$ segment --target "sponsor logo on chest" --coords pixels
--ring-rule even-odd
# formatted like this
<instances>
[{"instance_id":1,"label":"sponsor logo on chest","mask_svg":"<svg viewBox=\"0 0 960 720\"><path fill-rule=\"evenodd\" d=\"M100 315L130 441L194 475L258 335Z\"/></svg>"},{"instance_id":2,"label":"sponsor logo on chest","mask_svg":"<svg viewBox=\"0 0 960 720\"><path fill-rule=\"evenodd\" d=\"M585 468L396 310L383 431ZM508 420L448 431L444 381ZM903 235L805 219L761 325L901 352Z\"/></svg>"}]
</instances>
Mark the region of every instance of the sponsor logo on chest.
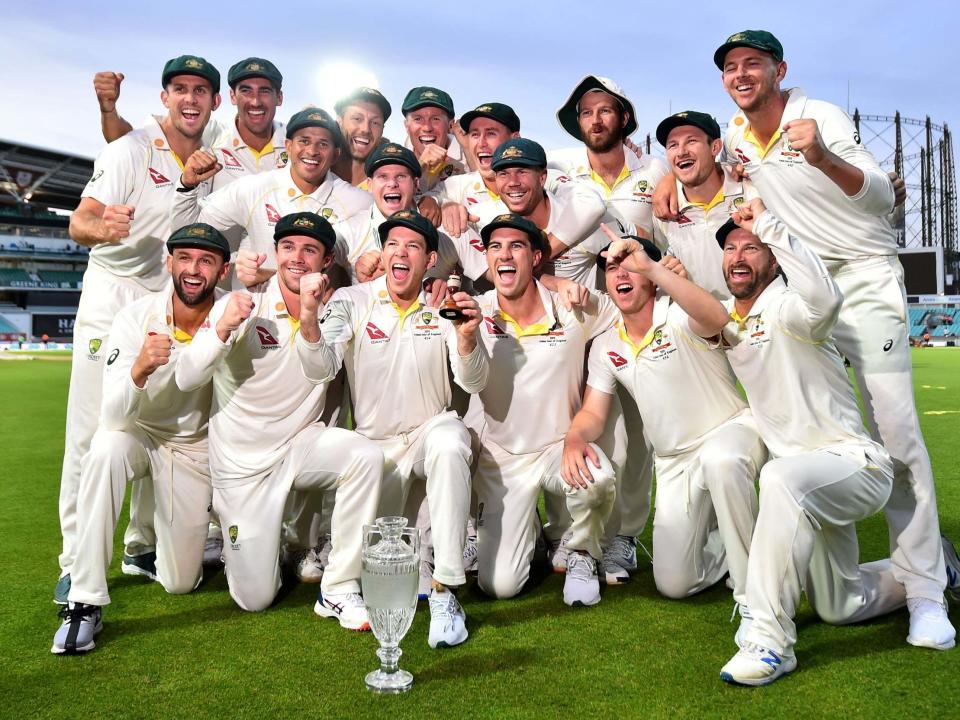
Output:
<instances>
[{"instance_id":1,"label":"sponsor logo on chest","mask_svg":"<svg viewBox=\"0 0 960 720\"><path fill-rule=\"evenodd\" d=\"M365 331L369 340L369 344L374 345L389 343L390 337L385 332L372 322L368 322L365 328Z\"/></svg>"},{"instance_id":2,"label":"sponsor logo on chest","mask_svg":"<svg viewBox=\"0 0 960 720\"><path fill-rule=\"evenodd\" d=\"M277 349L281 346L279 342L267 328L261 325L257 325L255 328L261 349Z\"/></svg>"},{"instance_id":3,"label":"sponsor logo on chest","mask_svg":"<svg viewBox=\"0 0 960 720\"><path fill-rule=\"evenodd\" d=\"M223 158L223 165L225 169L229 169L235 171L243 171L244 168L235 155L230 151L226 149L221 149L221 153Z\"/></svg>"},{"instance_id":4,"label":"sponsor logo on chest","mask_svg":"<svg viewBox=\"0 0 960 720\"><path fill-rule=\"evenodd\" d=\"M628 365L628 360L624 357L617 353L613 351L608 351L607 355L614 368L619 371L623 368Z\"/></svg>"},{"instance_id":5,"label":"sponsor logo on chest","mask_svg":"<svg viewBox=\"0 0 960 720\"><path fill-rule=\"evenodd\" d=\"M159 171L149 166L148 171L150 177L156 187L164 187L172 185L172 181L169 179Z\"/></svg>"}]
</instances>

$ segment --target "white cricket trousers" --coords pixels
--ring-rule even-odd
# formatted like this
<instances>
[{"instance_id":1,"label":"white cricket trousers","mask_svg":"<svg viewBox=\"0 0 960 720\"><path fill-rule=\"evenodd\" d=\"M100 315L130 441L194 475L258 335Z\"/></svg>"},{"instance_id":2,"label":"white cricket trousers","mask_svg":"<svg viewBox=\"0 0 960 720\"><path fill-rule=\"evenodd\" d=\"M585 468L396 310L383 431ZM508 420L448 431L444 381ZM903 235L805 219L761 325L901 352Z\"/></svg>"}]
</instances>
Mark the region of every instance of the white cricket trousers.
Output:
<instances>
[{"instance_id":1,"label":"white cricket trousers","mask_svg":"<svg viewBox=\"0 0 960 720\"><path fill-rule=\"evenodd\" d=\"M891 559L895 576L906 588L907 596L942 601L946 582L932 467L922 435L914 399L906 300L902 268L895 255L827 265L845 298L833 336L838 348L852 363L862 395L869 428L874 439L883 444L893 460L894 476L893 488L885 512L890 534Z\"/></svg>"},{"instance_id":2,"label":"white cricket trousers","mask_svg":"<svg viewBox=\"0 0 960 720\"><path fill-rule=\"evenodd\" d=\"M83 460L77 504L77 546L71 573L70 601L102 606L110 602L106 574L112 559L114 536L128 481L144 487L143 497L150 498L154 514L151 523L156 533L156 566L158 579L167 592L175 594L187 593L194 589L202 577L201 565L207 529L211 489L206 447L176 448L166 444L138 428L130 431L111 431L100 428L94 435L90 447Z\"/></svg>"},{"instance_id":3,"label":"white cricket trousers","mask_svg":"<svg viewBox=\"0 0 960 720\"><path fill-rule=\"evenodd\" d=\"M272 603L281 586L279 555L284 508L290 490L320 492L336 488L336 499L331 523L332 549L321 583L323 593L360 592L362 525L374 522L380 497L384 459L376 444L350 431L313 424L302 430L292 439L284 459L265 475L249 483L213 489L213 507L224 531L224 551L225 571L231 596L243 610L262 611Z\"/></svg>"},{"instance_id":4,"label":"white cricket trousers","mask_svg":"<svg viewBox=\"0 0 960 720\"><path fill-rule=\"evenodd\" d=\"M888 500L892 484L892 464L886 453L877 446L845 445L767 461L760 473L760 508L750 550L747 577L747 604L754 619L745 639L789 656L798 638L794 619L801 592L805 588L811 606L823 620L834 625L865 620L894 610L906 603L904 589L894 576L889 559L860 565L855 523L881 510Z\"/></svg>"},{"instance_id":5,"label":"white cricket trousers","mask_svg":"<svg viewBox=\"0 0 960 720\"><path fill-rule=\"evenodd\" d=\"M656 586L661 594L676 599L687 597L710 587L722 579L728 570L733 584L733 599L745 606L749 550L758 508L756 480L768 455L752 416L746 413L727 421L706 435L697 446L681 454L656 458L657 482L653 531L653 573Z\"/></svg>"},{"instance_id":6,"label":"white cricket trousers","mask_svg":"<svg viewBox=\"0 0 960 720\"><path fill-rule=\"evenodd\" d=\"M114 317L122 308L151 292L133 279L118 277L90 262L83 276L83 285L74 326L72 362L66 414L65 445L60 487L59 508L62 548L59 560L62 575L70 573L76 551L77 535L77 497L80 483L81 463L90 446L91 440L99 425L104 361L110 351L109 334ZM134 528L128 537L135 544L145 545L153 534L151 530ZM139 495L142 485L134 484L131 497L131 514L136 513L140 506ZM152 515L152 508L145 508L144 515ZM137 518L138 523L149 521Z\"/></svg>"},{"instance_id":7,"label":"white cricket trousers","mask_svg":"<svg viewBox=\"0 0 960 720\"><path fill-rule=\"evenodd\" d=\"M587 552L598 561L602 557L601 542L604 526L615 502L616 488L614 469L598 445L591 444L601 463L600 468L590 467L595 482L586 489L573 489L565 483L560 473L564 442L558 441L537 452L513 455L491 441L485 441L480 453L475 485L479 501L478 518L478 585L485 593L496 598L509 598L518 594L529 578L531 563L540 526L537 514L537 501L541 491L564 498L567 511L572 520L568 549Z\"/></svg>"},{"instance_id":8,"label":"white cricket trousers","mask_svg":"<svg viewBox=\"0 0 960 720\"><path fill-rule=\"evenodd\" d=\"M412 520L416 518L425 490L434 554L434 581L456 588L465 582L463 555L470 504L472 451L469 432L454 411L448 411L433 418L413 431L390 439L376 441L385 456L383 486L378 516L406 514ZM411 495L411 487L419 480L425 481L421 491Z\"/></svg>"}]
</instances>

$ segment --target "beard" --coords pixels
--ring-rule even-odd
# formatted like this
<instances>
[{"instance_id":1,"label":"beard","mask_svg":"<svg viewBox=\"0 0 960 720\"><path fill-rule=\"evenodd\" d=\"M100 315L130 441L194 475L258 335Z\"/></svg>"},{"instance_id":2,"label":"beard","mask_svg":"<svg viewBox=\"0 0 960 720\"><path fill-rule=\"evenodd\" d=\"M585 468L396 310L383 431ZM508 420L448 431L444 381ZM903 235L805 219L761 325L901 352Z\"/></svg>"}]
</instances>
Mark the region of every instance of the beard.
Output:
<instances>
[{"instance_id":1,"label":"beard","mask_svg":"<svg viewBox=\"0 0 960 720\"><path fill-rule=\"evenodd\" d=\"M588 134L583 134L584 138L584 143L590 151L600 154L607 152L615 148L623 142L620 133L614 131L600 137L595 137Z\"/></svg>"},{"instance_id":2,"label":"beard","mask_svg":"<svg viewBox=\"0 0 960 720\"><path fill-rule=\"evenodd\" d=\"M178 298L188 307L196 307L205 303L215 293L215 283L206 284L200 289L192 294L189 294L182 281L182 276L173 278L175 292Z\"/></svg>"}]
</instances>

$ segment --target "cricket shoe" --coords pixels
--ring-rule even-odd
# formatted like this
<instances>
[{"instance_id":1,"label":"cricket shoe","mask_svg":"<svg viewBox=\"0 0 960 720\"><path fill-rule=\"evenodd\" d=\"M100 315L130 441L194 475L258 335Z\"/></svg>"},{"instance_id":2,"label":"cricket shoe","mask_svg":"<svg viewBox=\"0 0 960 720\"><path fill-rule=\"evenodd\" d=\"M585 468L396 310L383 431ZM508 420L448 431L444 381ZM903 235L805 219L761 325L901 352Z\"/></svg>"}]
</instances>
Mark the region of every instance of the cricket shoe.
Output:
<instances>
[{"instance_id":1,"label":"cricket shoe","mask_svg":"<svg viewBox=\"0 0 960 720\"><path fill-rule=\"evenodd\" d=\"M69 573L59 578L55 588L53 602L59 605L68 605L68 597L71 586L71 577Z\"/></svg>"},{"instance_id":2,"label":"cricket shoe","mask_svg":"<svg viewBox=\"0 0 960 720\"><path fill-rule=\"evenodd\" d=\"M330 618L336 618L341 626L346 629L361 631L370 631L370 626L368 613L364 602L360 594L353 592L347 593L325 594L321 591L318 595L314 608L314 613L321 617Z\"/></svg>"},{"instance_id":3,"label":"cricket shoe","mask_svg":"<svg viewBox=\"0 0 960 720\"><path fill-rule=\"evenodd\" d=\"M797 668L797 662L794 655L783 655L775 651L753 643L746 643L721 670L720 675L721 680L733 684L749 686L758 686L770 684L782 676L791 672Z\"/></svg>"},{"instance_id":4,"label":"cricket shoe","mask_svg":"<svg viewBox=\"0 0 960 720\"><path fill-rule=\"evenodd\" d=\"M616 535L604 554L605 558L609 555L611 560L628 572L632 572L637 570L637 541L635 537L620 535Z\"/></svg>"},{"instance_id":5,"label":"cricket shoe","mask_svg":"<svg viewBox=\"0 0 960 720\"><path fill-rule=\"evenodd\" d=\"M960 600L960 559L952 542L945 536L941 536L946 569L947 584L946 589L956 600Z\"/></svg>"},{"instance_id":6,"label":"cricket shoe","mask_svg":"<svg viewBox=\"0 0 960 720\"><path fill-rule=\"evenodd\" d=\"M600 603L599 579L597 571L597 562L587 553L580 551L573 550L568 553L567 568L563 591L564 602L571 607L586 606L592 606Z\"/></svg>"},{"instance_id":7,"label":"cricket shoe","mask_svg":"<svg viewBox=\"0 0 960 720\"><path fill-rule=\"evenodd\" d=\"M626 568L618 562L622 559L621 554L614 547L613 542L604 550L601 562L603 570L602 581L609 585L617 585L624 584L630 581L630 575Z\"/></svg>"},{"instance_id":8,"label":"cricket shoe","mask_svg":"<svg viewBox=\"0 0 960 720\"><path fill-rule=\"evenodd\" d=\"M223 563L222 552L223 554L223 536L209 535L205 542L202 561L202 565L217 565Z\"/></svg>"},{"instance_id":9,"label":"cricket shoe","mask_svg":"<svg viewBox=\"0 0 960 720\"><path fill-rule=\"evenodd\" d=\"M134 576L141 576L146 577L153 581L157 581L156 566L156 551L151 551L138 555L131 555L124 553L121 565L121 569L124 574Z\"/></svg>"},{"instance_id":10,"label":"cricket shoe","mask_svg":"<svg viewBox=\"0 0 960 720\"><path fill-rule=\"evenodd\" d=\"M566 573L568 568L569 552L567 545L573 533L566 532L559 541L549 540L548 554L554 572L559 573Z\"/></svg>"},{"instance_id":11,"label":"cricket shoe","mask_svg":"<svg viewBox=\"0 0 960 720\"><path fill-rule=\"evenodd\" d=\"M910 615L910 626L907 642L915 646L941 650L952 649L955 645L956 632L947 615L945 602L939 602L925 598L907 598L907 605Z\"/></svg>"},{"instance_id":12,"label":"cricket shoe","mask_svg":"<svg viewBox=\"0 0 960 720\"><path fill-rule=\"evenodd\" d=\"M64 620L55 635L51 649L52 654L79 654L89 652L95 648L95 637L103 628L101 607L87 604L70 602L60 610L59 615Z\"/></svg>"},{"instance_id":13,"label":"cricket shoe","mask_svg":"<svg viewBox=\"0 0 960 720\"><path fill-rule=\"evenodd\" d=\"M464 573L476 573L478 570L478 558L477 535L468 535L463 552Z\"/></svg>"},{"instance_id":14,"label":"cricket shoe","mask_svg":"<svg viewBox=\"0 0 960 720\"><path fill-rule=\"evenodd\" d=\"M428 643L431 648L448 648L461 644L467 639L468 634L465 623L465 614L455 595L449 590L438 591L435 587L429 596L430 620Z\"/></svg>"}]
</instances>

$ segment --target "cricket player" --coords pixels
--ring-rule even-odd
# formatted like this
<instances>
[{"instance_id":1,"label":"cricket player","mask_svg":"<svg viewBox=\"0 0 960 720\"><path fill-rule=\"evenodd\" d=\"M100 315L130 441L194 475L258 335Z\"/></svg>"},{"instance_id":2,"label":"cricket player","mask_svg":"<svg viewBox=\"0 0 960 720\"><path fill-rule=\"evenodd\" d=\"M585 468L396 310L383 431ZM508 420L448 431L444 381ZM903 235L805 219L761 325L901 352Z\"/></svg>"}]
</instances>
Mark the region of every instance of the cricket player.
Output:
<instances>
[{"instance_id":1,"label":"cricket player","mask_svg":"<svg viewBox=\"0 0 960 720\"><path fill-rule=\"evenodd\" d=\"M725 142L726 156L741 163L764 202L789 230L819 256L845 298L832 334L838 348L854 367L873 437L882 442L894 461L895 482L885 512L889 526L894 576L905 585L911 617L910 643L930 648L953 647L955 631L947 616L944 595L946 579L931 464L920 429L914 401L903 273L896 254L896 236L886 218L895 205L891 182L867 149L846 113L832 104L808 98L801 89L781 90L787 70L781 43L769 32L749 30L731 36L713 54L725 88L739 108L729 124Z\"/></svg>"},{"instance_id":2,"label":"cricket player","mask_svg":"<svg viewBox=\"0 0 960 720\"><path fill-rule=\"evenodd\" d=\"M225 170L213 177L211 190L217 190L236 179L281 167L286 163L284 144L284 125L275 120L276 110L283 103L282 74L270 60L251 56L236 63L229 69L227 78L231 103L237 107L237 113L232 123L225 124L211 118L203 134L203 157L205 167ZM131 124L120 116L116 107L124 74L112 72L98 72L94 79L94 86L101 113L101 125L105 139L110 142L133 130Z\"/></svg>"},{"instance_id":3,"label":"cricket player","mask_svg":"<svg viewBox=\"0 0 960 720\"><path fill-rule=\"evenodd\" d=\"M657 481L653 535L653 574L658 590L670 598L683 598L709 588L729 574L742 619L739 639L750 625L750 615L746 600L747 559L757 510L756 479L767 455L748 407L736 390L736 380L720 347L701 338L716 337L729 318L721 306L703 289L659 264L660 251L651 241L629 237L621 238L607 230L612 245L597 260L605 275L607 292L622 315L616 325L594 341L589 354L587 387L582 405L565 438L563 474L568 483L591 476L597 461L589 444L601 436L619 384L625 387L638 407L654 449Z\"/></svg>"},{"instance_id":4,"label":"cricket player","mask_svg":"<svg viewBox=\"0 0 960 720\"><path fill-rule=\"evenodd\" d=\"M481 318L477 301L462 291L452 296L465 318L453 322L440 317L435 307L429 307L422 286L426 270L436 262L439 237L433 225L416 211L407 209L392 214L378 227L383 248L381 263L388 272L374 281L338 290L323 311L322 329L314 316L310 324L304 318L297 346L308 379L327 383L345 364L354 401L355 431L377 443L387 459L379 515L403 515L412 484L424 480L434 551L433 581L429 601L431 614L429 645L434 648L458 645L467 639L464 612L452 591L465 582L463 555L470 502L472 453L470 434L452 409L448 365L458 385L471 394L485 388L490 367L485 349L477 337ZM305 309L319 312L319 299L304 288L319 289L319 276L307 276L300 287ZM419 498L409 508L411 517L419 506Z\"/></svg>"},{"instance_id":5,"label":"cricket player","mask_svg":"<svg viewBox=\"0 0 960 720\"><path fill-rule=\"evenodd\" d=\"M722 262L723 254L716 242L715 233L745 201L758 196L747 178L736 179L730 167L716 161L724 146L718 122L708 114L690 110L674 114L661 121L656 130L657 141L666 149L667 161L675 179L679 207L677 219L669 221L654 218L659 236L665 238L668 252L681 260L690 279L722 301L730 297L723 273Z\"/></svg>"},{"instance_id":6,"label":"cricket player","mask_svg":"<svg viewBox=\"0 0 960 720\"><path fill-rule=\"evenodd\" d=\"M468 157L473 157L478 170L459 175L454 175L435 186L434 190L441 205L444 229L452 236L459 236L469 228L475 228L480 218L473 213L475 205L491 202L497 203L497 208L490 216L510 212L500 199L496 186L496 174L490 166L496 148L511 138L520 137L520 121L512 107L501 103L492 102L482 104L460 117L459 124L465 135L465 150ZM552 192L557 192L569 179L557 170L549 169L545 187Z\"/></svg>"},{"instance_id":7,"label":"cricket player","mask_svg":"<svg viewBox=\"0 0 960 720\"><path fill-rule=\"evenodd\" d=\"M747 202L716 235L724 250L723 268L733 298L723 303L731 318L722 334L723 348L745 391L758 426L771 457L761 471L759 513L750 550L747 575L747 603L753 618L739 652L721 669L721 679L734 684L764 685L795 669L797 630L793 620L802 589L819 617L833 624L855 623L893 610L905 604L905 592L887 559L860 565L855 523L883 509L893 485L893 463L886 450L867 435L844 365L831 337L844 297L820 259L757 199ZM780 267L788 279L788 286L779 275Z\"/></svg>"},{"instance_id":8,"label":"cricket player","mask_svg":"<svg viewBox=\"0 0 960 720\"><path fill-rule=\"evenodd\" d=\"M413 88L407 93L401 108L407 133L405 144L414 151L423 169L421 187L423 191L429 191L438 183L452 176L467 172L468 164L463 149L451 133L455 115L453 102L449 94L437 88L422 86Z\"/></svg>"},{"instance_id":9,"label":"cricket player","mask_svg":"<svg viewBox=\"0 0 960 720\"><path fill-rule=\"evenodd\" d=\"M55 635L51 651L56 654L84 653L95 648L95 635L102 629L101 608L110 602L106 576L112 557L113 538L129 480L150 486L145 496L153 500L156 543L152 552L157 578L168 592L178 594L191 592L202 578L201 562L207 533L211 492L207 445L207 427L211 398L210 384L186 394L177 388L174 373L179 356L205 321L214 303L217 283L225 275L230 249L226 239L212 227L198 224L179 229L167 241L166 269L172 278L172 289L147 295L119 310L110 330L109 352L104 371L101 421L82 464L77 504L77 547L72 568L68 605L61 612L64 622Z\"/></svg>"},{"instance_id":10,"label":"cricket player","mask_svg":"<svg viewBox=\"0 0 960 720\"><path fill-rule=\"evenodd\" d=\"M577 85L557 113L557 119L566 132L582 143L582 147L552 151L548 155L549 167L557 169L575 181L587 183L601 193L611 213L622 222L633 226L662 247L663 243L653 223L652 204L653 192L657 184L669 172L662 161L647 155L640 157L626 150L624 143L638 127L634 107L621 88L610 78L587 74Z\"/></svg>"},{"instance_id":11,"label":"cricket player","mask_svg":"<svg viewBox=\"0 0 960 720\"><path fill-rule=\"evenodd\" d=\"M197 221L209 223L232 239L241 231L247 233L239 247L256 254L252 269L238 256L236 273L251 270L257 282L264 282L275 272L277 265L272 252L275 228L281 217L296 212L308 211L320 215L331 223L347 219L369 208L371 201L369 194L352 186L329 172L345 145L338 124L321 108L308 108L293 115L286 127L285 150L289 158L287 166L233 183L200 201L198 194L218 171L200 158L188 162L177 184L177 196L173 207L171 223L175 227Z\"/></svg>"},{"instance_id":12,"label":"cricket player","mask_svg":"<svg viewBox=\"0 0 960 720\"><path fill-rule=\"evenodd\" d=\"M213 507L227 531L224 553L225 571L231 595L243 610L260 611L271 605L281 585L279 553L283 513L289 491L313 492L336 488L336 501L331 521L332 549L314 610L320 616L337 618L344 628L359 630L370 628L359 585L361 538L358 527L375 519L383 467L383 454L375 444L351 432L319 423L327 385L305 379L294 345L301 318L300 282L306 275L324 272L331 264L336 235L328 222L312 212L285 215L275 226L278 273L267 282L248 291L237 291L218 301L211 312L210 320L180 357L176 373L177 385L189 393L213 380L213 401L210 424L210 467L213 480Z\"/></svg>"},{"instance_id":13,"label":"cricket player","mask_svg":"<svg viewBox=\"0 0 960 720\"><path fill-rule=\"evenodd\" d=\"M615 471L600 447L591 444L599 465L591 480L568 485L561 476L563 439L580 404L586 343L613 325L617 312L610 298L590 293L584 308L567 309L558 296L534 279L533 272L550 249L546 236L533 221L516 214L503 214L484 226L482 236L496 287L478 298L484 321L479 334L490 358L490 380L479 395L483 408L482 448L474 481L479 501L478 520L479 586L485 593L501 599L517 595L528 580L539 526L536 502L541 490L563 497L572 520L563 597L568 605L596 605L600 600L597 561L602 557L600 538L615 499Z\"/></svg>"},{"instance_id":14,"label":"cricket player","mask_svg":"<svg viewBox=\"0 0 960 720\"><path fill-rule=\"evenodd\" d=\"M161 290L168 280L163 266L164 244L170 235L170 211L175 181L186 159L200 146L202 134L212 112L219 106L220 74L202 57L186 55L169 60L163 68L161 100L168 114L109 144L97 157L93 174L70 221L70 236L77 243L91 248L74 328L74 347L67 407L66 433L59 508L63 548L59 559L61 570L54 601L66 604L76 547L76 506L82 461L98 425L104 362L110 343L110 326L120 309L149 293ZM125 539L127 546L123 567L126 573L156 575L145 547L151 545L150 531L134 516ZM140 507L134 494L132 514Z\"/></svg>"},{"instance_id":15,"label":"cricket player","mask_svg":"<svg viewBox=\"0 0 960 720\"><path fill-rule=\"evenodd\" d=\"M368 176L365 170L365 163L375 149L381 144L385 124L392 112L390 104L380 91L369 87L358 87L336 102L335 107L338 122L344 139L345 151L334 165L333 170L337 176L354 186L364 190L368 189Z\"/></svg>"}]
</instances>

